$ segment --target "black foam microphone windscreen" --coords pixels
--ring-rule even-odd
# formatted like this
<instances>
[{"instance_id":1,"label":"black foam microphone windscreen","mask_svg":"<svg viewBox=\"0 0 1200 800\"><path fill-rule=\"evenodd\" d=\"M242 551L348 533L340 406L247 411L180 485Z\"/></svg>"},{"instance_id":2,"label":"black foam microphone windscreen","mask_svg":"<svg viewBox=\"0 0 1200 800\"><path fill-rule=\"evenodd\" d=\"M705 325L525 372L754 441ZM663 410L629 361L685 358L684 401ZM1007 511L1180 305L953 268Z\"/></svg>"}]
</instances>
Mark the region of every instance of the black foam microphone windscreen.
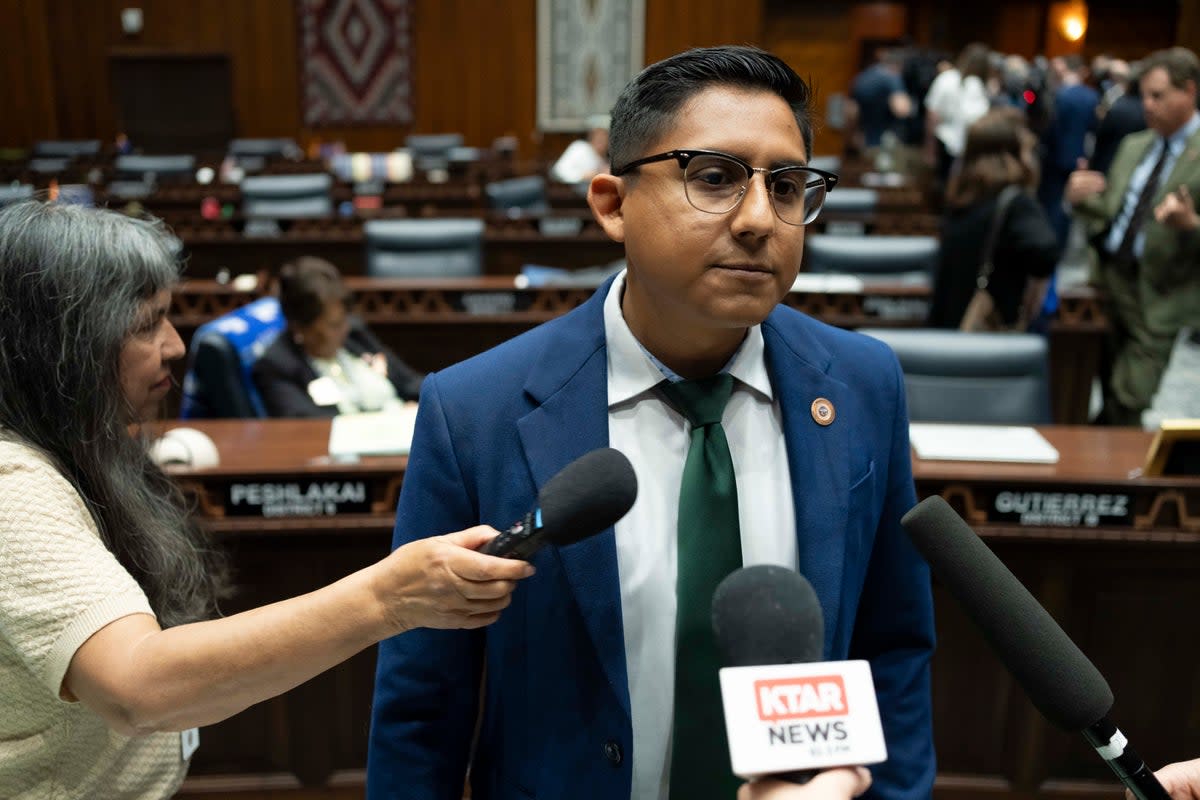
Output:
<instances>
[{"instance_id":1,"label":"black foam microphone windscreen","mask_svg":"<svg viewBox=\"0 0 1200 800\"><path fill-rule=\"evenodd\" d=\"M569 545L596 534L613 525L630 510L637 496L637 478L632 466L625 455L613 448L602 448L587 453L569 464L547 481L538 494L538 504L526 517L481 547L479 552L505 557L527 559L545 544Z\"/></svg>"},{"instance_id":2,"label":"black foam microphone windscreen","mask_svg":"<svg viewBox=\"0 0 1200 800\"><path fill-rule=\"evenodd\" d=\"M796 571L776 565L757 565L738 569L723 579L714 592L712 605L713 627L717 645L726 667L737 667L816 662L822 659L824 643L824 619L819 601L810 582Z\"/></svg>"},{"instance_id":3,"label":"black foam microphone windscreen","mask_svg":"<svg viewBox=\"0 0 1200 800\"><path fill-rule=\"evenodd\" d=\"M590 452L572 462L547 481L537 496L541 514L541 526L548 541L557 545L567 545L581 540L612 526L629 511L637 497L638 486L635 472L627 457L615 448L602 448Z\"/></svg>"},{"instance_id":4,"label":"black foam microphone windscreen","mask_svg":"<svg viewBox=\"0 0 1200 800\"><path fill-rule=\"evenodd\" d=\"M941 497L931 495L903 516L902 524L938 579L961 605L1042 714L1059 727L1072 732L1083 731L1105 717L1115 700L1107 681L1042 606Z\"/></svg>"}]
</instances>

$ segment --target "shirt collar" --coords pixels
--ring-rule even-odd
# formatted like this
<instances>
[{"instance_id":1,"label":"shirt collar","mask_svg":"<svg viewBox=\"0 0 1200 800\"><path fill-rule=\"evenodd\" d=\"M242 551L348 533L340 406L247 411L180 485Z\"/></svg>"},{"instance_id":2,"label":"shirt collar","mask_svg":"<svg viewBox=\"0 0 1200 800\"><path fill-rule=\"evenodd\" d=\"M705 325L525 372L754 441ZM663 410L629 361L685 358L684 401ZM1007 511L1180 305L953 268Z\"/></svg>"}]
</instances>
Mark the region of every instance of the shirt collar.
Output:
<instances>
[{"instance_id":1,"label":"shirt collar","mask_svg":"<svg viewBox=\"0 0 1200 800\"><path fill-rule=\"evenodd\" d=\"M621 310L620 299L624 288L625 271L621 271L611 285L604 306L604 317L606 340L609 355L608 398L609 408L621 404L651 390L665 379L674 381L681 379L642 346L630 330ZM747 335L731 359L721 371L728 373L768 401L773 401L773 393L765 362L765 348L760 324L748 329Z\"/></svg>"},{"instance_id":2,"label":"shirt collar","mask_svg":"<svg viewBox=\"0 0 1200 800\"><path fill-rule=\"evenodd\" d=\"M1166 139L1166 143L1172 154L1177 154L1183 150L1187 142L1200 128L1200 112L1194 112L1188 122L1172 135Z\"/></svg>"}]
</instances>

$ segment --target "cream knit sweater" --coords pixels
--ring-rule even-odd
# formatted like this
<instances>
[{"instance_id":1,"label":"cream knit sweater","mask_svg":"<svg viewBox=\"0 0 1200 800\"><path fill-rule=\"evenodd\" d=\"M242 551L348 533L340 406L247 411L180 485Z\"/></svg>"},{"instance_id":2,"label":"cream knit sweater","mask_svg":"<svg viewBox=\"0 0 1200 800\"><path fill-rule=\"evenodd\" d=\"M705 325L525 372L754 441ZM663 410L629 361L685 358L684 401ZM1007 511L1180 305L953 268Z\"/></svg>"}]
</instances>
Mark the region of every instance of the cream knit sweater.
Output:
<instances>
[{"instance_id":1,"label":"cream knit sweater","mask_svg":"<svg viewBox=\"0 0 1200 800\"><path fill-rule=\"evenodd\" d=\"M114 620L135 613L152 613L143 591L105 547L80 496L43 455L15 441L0 428L0 798L7 800L170 798L183 778L188 764L182 760L179 732L130 738L117 734L82 704L62 701L58 693L75 650L98 630Z\"/></svg>"}]
</instances>

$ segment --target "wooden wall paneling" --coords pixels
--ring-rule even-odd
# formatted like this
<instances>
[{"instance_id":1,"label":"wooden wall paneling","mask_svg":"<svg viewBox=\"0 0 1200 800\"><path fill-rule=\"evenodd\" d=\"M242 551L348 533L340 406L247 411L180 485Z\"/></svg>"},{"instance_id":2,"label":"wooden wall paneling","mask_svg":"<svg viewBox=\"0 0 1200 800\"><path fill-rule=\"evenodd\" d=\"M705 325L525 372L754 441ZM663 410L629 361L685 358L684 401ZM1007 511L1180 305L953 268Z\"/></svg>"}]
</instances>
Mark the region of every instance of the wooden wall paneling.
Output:
<instances>
[{"instance_id":1,"label":"wooden wall paneling","mask_svg":"<svg viewBox=\"0 0 1200 800\"><path fill-rule=\"evenodd\" d=\"M1176 43L1176 28L1180 12L1178 0L1142 0L1133 4L1118 0L1089 0L1089 20L1084 42L1084 53L1089 56L1102 52L1126 59L1138 59L1155 50L1172 46Z\"/></svg>"},{"instance_id":2,"label":"wooden wall paneling","mask_svg":"<svg viewBox=\"0 0 1200 800\"><path fill-rule=\"evenodd\" d=\"M116 129L111 107L106 60L108 46L115 36L119 22L115 17L109 18L110 0L95 2L76 0L47 0L49 59L46 68L51 70L54 85L57 116L59 123L58 138L70 139L97 138L111 141Z\"/></svg>"},{"instance_id":3,"label":"wooden wall paneling","mask_svg":"<svg viewBox=\"0 0 1200 800\"><path fill-rule=\"evenodd\" d=\"M808 80L815 93L814 111L815 117L814 155L837 155L843 152L843 140L841 132L826 127L823 123L827 98L832 94L847 91L857 66L857 54L854 47L847 45L851 40L851 18L844 5L807 0L793 2L786 0L769 0L766 9L766 25L764 47L784 59L803 77Z\"/></svg>"},{"instance_id":4,"label":"wooden wall paneling","mask_svg":"<svg viewBox=\"0 0 1200 800\"><path fill-rule=\"evenodd\" d=\"M1189 48L1194 52L1200 53L1200 0L1179 0L1179 5L1176 29L1175 43L1181 46Z\"/></svg>"},{"instance_id":5,"label":"wooden wall paneling","mask_svg":"<svg viewBox=\"0 0 1200 800\"><path fill-rule=\"evenodd\" d=\"M646 0L645 63L650 64L690 48L734 44L762 45L764 33L764 0L744 0L736 3L725 0Z\"/></svg>"},{"instance_id":6,"label":"wooden wall paneling","mask_svg":"<svg viewBox=\"0 0 1200 800\"><path fill-rule=\"evenodd\" d=\"M1028 59L1043 51L1044 45L1044 33L1045 5L1044 0L1026 0L1022 2L1007 3L1000 8L996 20L995 37L988 42L992 47L1002 53L1019 55Z\"/></svg>"},{"instance_id":7,"label":"wooden wall paneling","mask_svg":"<svg viewBox=\"0 0 1200 800\"><path fill-rule=\"evenodd\" d=\"M4 20L6 33L0 35L0 72L5 78L0 88L0 147L30 145L35 139L54 138L59 134L53 75L49 68L50 50L47 22L47 5L45 0L0 0L0 20Z\"/></svg>"}]
</instances>

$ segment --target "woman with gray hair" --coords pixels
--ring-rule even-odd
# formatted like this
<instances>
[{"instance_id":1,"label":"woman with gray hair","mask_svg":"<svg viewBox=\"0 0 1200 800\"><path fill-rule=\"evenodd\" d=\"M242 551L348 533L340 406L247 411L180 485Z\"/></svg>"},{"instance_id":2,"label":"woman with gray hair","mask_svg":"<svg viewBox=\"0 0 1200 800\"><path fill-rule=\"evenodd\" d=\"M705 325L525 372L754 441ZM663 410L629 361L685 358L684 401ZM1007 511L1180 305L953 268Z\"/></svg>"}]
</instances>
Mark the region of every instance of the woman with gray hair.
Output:
<instances>
[{"instance_id":1,"label":"woman with gray hair","mask_svg":"<svg viewBox=\"0 0 1200 800\"><path fill-rule=\"evenodd\" d=\"M190 756L190 728L219 721L263 700L284 692L382 639L415 627L473 628L495 621L519 579L533 573L526 563L473 552L496 533L485 526L421 541L318 591L226 618L214 619L225 582L218 558L188 515L177 487L149 458L140 424L153 418L171 384L169 366L185 350L167 315L178 270L172 238L156 223L137 221L106 211L28 201L0 209L0 709L0 798L166 798L179 787Z\"/></svg>"}]
</instances>

